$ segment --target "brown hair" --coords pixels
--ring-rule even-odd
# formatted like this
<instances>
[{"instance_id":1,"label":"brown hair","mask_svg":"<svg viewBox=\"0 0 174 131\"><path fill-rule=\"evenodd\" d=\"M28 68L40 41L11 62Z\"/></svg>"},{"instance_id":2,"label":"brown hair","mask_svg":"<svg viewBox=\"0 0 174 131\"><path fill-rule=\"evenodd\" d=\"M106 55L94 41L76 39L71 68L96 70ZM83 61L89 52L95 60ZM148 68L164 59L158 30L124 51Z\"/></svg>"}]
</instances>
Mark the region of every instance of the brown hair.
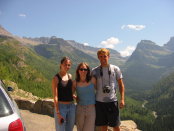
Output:
<instances>
[{"instance_id":1,"label":"brown hair","mask_svg":"<svg viewBox=\"0 0 174 131\"><path fill-rule=\"evenodd\" d=\"M69 60L71 63L72 65L72 63L69 57L66 56L62 58L60 62L60 64L63 64L63 62ZM60 68L61 70L61 65Z\"/></svg>"},{"instance_id":2,"label":"brown hair","mask_svg":"<svg viewBox=\"0 0 174 131\"><path fill-rule=\"evenodd\" d=\"M79 82L80 81L80 77L79 70L82 65L85 65L87 68L86 81L87 82L89 82L91 79L90 69L89 65L85 62L80 63L77 67L76 72L76 81Z\"/></svg>"},{"instance_id":3,"label":"brown hair","mask_svg":"<svg viewBox=\"0 0 174 131\"><path fill-rule=\"evenodd\" d=\"M98 50L97 55L98 56L101 54L108 54L106 55L110 56L110 51L109 50L105 48L102 48Z\"/></svg>"},{"instance_id":4,"label":"brown hair","mask_svg":"<svg viewBox=\"0 0 174 131\"><path fill-rule=\"evenodd\" d=\"M64 61L69 60L71 61L69 57L66 56L61 59L61 63L62 65Z\"/></svg>"}]
</instances>

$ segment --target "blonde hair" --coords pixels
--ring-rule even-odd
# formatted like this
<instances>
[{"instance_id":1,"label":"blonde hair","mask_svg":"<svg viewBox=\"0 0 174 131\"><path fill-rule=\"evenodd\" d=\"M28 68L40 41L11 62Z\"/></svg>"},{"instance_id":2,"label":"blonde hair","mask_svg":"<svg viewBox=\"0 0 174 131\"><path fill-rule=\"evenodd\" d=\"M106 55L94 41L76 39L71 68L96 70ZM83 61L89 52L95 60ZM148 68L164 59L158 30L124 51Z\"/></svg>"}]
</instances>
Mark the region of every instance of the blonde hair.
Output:
<instances>
[{"instance_id":1,"label":"blonde hair","mask_svg":"<svg viewBox=\"0 0 174 131\"><path fill-rule=\"evenodd\" d=\"M110 51L109 50L105 48L102 48L98 50L97 55L99 56L101 54L105 54L109 56L110 56Z\"/></svg>"}]
</instances>

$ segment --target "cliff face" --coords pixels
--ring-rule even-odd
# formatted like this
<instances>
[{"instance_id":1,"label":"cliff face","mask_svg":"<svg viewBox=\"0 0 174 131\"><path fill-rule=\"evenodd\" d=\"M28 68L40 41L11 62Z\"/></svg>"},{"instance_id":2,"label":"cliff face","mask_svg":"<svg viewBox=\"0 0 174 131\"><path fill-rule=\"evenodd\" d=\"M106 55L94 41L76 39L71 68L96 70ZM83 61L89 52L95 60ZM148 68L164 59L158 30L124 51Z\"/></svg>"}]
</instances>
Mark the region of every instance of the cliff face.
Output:
<instances>
[{"instance_id":1,"label":"cliff face","mask_svg":"<svg viewBox=\"0 0 174 131\"><path fill-rule=\"evenodd\" d=\"M10 93L11 95L15 100L17 104L20 109L28 110L32 112L45 115L49 115L49 116L53 117L54 113L54 104L53 99L41 99L37 97L32 95L31 93L23 91L24 90L18 89L17 84L10 82L11 83L5 82L11 85L14 89L14 91ZM131 120L124 120L126 121L121 121L121 127L120 125L121 131L139 131L141 130L137 129L137 126L135 122ZM112 131L112 128L109 128L108 131Z\"/></svg>"}]
</instances>

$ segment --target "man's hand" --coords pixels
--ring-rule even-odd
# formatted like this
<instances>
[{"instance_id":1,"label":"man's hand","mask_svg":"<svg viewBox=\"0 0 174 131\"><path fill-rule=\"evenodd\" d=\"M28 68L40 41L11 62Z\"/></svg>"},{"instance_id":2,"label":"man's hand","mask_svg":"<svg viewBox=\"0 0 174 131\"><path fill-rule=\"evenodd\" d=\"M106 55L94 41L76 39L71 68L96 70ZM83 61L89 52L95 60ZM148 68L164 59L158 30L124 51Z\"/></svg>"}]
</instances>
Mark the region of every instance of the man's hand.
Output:
<instances>
[{"instance_id":1,"label":"man's hand","mask_svg":"<svg viewBox=\"0 0 174 131\"><path fill-rule=\"evenodd\" d=\"M120 103L119 107L120 107L121 110L125 105L125 104L124 100L121 100Z\"/></svg>"}]
</instances>

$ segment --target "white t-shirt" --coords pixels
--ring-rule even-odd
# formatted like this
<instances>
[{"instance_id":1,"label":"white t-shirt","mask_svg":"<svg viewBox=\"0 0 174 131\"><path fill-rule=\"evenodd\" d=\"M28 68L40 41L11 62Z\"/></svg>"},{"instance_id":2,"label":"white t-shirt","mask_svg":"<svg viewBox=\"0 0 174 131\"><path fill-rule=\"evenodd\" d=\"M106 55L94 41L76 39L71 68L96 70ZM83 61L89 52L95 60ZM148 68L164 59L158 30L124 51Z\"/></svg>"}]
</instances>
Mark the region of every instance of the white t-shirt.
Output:
<instances>
[{"instance_id":1,"label":"white t-shirt","mask_svg":"<svg viewBox=\"0 0 174 131\"><path fill-rule=\"evenodd\" d=\"M102 67L101 69L101 66L95 67L92 71L92 76L96 77L97 81L96 99L96 101L103 102L110 102L117 101L116 93L117 81L118 80L123 78L120 68L114 65L111 65L110 63L109 67ZM105 92L104 94L103 89L104 86L108 86L110 87L109 90L111 90L107 93Z\"/></svg>"}]
</instances>

